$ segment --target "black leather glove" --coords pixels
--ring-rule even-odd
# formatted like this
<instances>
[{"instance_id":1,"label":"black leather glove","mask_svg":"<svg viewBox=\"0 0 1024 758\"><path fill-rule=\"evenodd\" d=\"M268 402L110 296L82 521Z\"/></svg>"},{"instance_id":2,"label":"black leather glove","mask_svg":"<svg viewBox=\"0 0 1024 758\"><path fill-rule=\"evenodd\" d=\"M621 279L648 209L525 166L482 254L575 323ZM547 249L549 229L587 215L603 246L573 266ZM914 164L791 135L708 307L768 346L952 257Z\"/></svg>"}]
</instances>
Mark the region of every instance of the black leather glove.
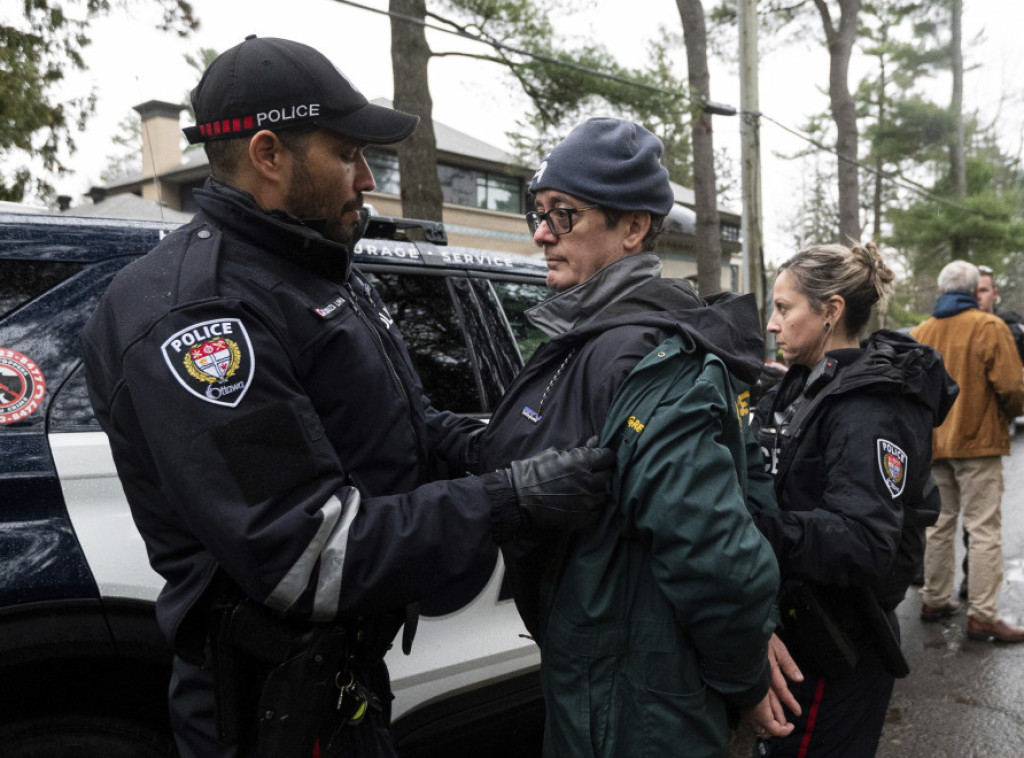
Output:
<instances>
[{"instance_id":1,"label":"black leather glove","mask_svg":"<svg viewBox=\"0 0 1024 758\"><path fill-rule=\"evenodd\" d=\"M518 506L531 527L542 530L579 530L593 525L601 515L609 499L609 490L615 464L615 455L610 449L596 447L580 447L568 450L547 449L532 457L512 462L506 472L515 492Z\"/></svg>"}]
</instances>

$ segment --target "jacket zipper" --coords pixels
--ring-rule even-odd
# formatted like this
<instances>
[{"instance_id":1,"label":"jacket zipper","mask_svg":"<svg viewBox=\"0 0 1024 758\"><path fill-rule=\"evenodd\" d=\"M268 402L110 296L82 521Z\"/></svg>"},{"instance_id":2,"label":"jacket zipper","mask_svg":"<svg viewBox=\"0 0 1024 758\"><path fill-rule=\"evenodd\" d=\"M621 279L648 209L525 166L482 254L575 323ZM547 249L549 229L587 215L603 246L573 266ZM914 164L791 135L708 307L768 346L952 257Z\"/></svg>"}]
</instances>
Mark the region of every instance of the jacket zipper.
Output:
<instances>
[{"instance_id":1,"label":"jacket zipper","mask_svg":"<svg viewBox=\"0 0 1024 758\"><path fill-rule=\"evenodd\" d=\"M398 393L408 407L412 410L409 396L401 382L396 369L388 353L381 335L377 332L376 328L369 315L359 306L357 294L350 282L346 282L346 287L351 295L353 308L357 315L371 334L377 346L379 352L387 368L388 373ZM422 441L412 420L411 413L409 417L409 427L413 438L417 445L417 459L422 464L420 450ZM364 292L369 300L369 286L363 283Z\"/></svg>"},{"instance_id":2,"label":"jacket zipper","mask_svg":"<svg viewBox=\"0 0 1024 758\"><path fill-rule=\"evenodd\" d=\"M347 283L346 287L349 291L352 298L352 302L353 308L375 340L378 350L386 365L390 376L395 387L407 404L409 399L404 387L402 386L396 369L387 352L381 336L377 332L375 327L370 318L360 306L357 300L357 296L352 285Z\"/></svg>"}]
</instances>

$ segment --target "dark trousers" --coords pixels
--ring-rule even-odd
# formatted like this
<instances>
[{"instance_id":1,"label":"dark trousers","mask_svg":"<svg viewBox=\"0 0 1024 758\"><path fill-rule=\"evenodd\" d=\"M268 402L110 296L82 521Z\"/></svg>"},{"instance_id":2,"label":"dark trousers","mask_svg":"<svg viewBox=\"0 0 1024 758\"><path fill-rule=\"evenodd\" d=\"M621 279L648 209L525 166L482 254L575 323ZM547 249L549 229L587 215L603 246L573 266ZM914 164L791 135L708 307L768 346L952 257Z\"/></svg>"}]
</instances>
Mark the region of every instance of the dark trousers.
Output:
<instances>
[{"instance_id":1,"label":"dark trousers","mask_svg":"<svg viewBox=\"0 0 1024 758\"><path fill-rule=\"evenodd\" d=\"M759 758L872 758L875 754L892 694L895 680L871 649L863 651L857 666L851 674L829 678L817 675L808 665L800 665L805 678L803 682L789 682L790 689L801 706L801 716L795 716L787 711L786 715L795 728L788 737L757 741L753 755ZM790 652L799 665L803 657L800 650L791 647ZM895 616L890 614L889 618L898 639L899 629Z\"/></svg>"},{"instance_id":2,"label":"dark trousers","mask_svg":"<svg viewBox=\"0 0 1024 758\"><path fill-rule=\"evenodd\" d=\"M842 679L828 680L816 677L807 677L803 683L791 683L790 688L801 705L802 715L797 717L787 714L796 727L789 736L760 742L755 748L755 756L766 758L871 758L875 754L894 685L894 678L879 667L860 671Z\"/></svg>"},{"instance_id":3,"label":"dark trousers","mask_svg":"<svg viewBox=\"0 0 1024 758\"><path fill-rule=\"evenodd\" d=\"M218 745L216 738L214 703L214 683L210 672L174 656L169 694L170 722L180 758L236 758L243 754L237 746Z\"/></svg>"}]
</instances>

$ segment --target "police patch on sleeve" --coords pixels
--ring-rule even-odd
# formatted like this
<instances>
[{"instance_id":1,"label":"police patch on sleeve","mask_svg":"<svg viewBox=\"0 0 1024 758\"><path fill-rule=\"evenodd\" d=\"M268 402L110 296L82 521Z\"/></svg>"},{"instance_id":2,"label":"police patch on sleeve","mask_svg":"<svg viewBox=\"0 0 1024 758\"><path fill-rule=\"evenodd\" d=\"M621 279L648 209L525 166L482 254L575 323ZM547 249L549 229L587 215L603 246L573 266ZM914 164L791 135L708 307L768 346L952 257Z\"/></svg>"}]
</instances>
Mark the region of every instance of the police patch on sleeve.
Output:
<instances>
[{"instance_id":1,"label":"police patch on sleeve","mask_svg":"<svg viewBox=\"0 0 1024 758\"><path fill-rule=\"evenodd\" d=\"M893 500L903 492L906 480L906 469L908 458L905 452L898 446L880 437L877 442L877 450L879 466L883 482L890 492Z\"/></svg>"},{"instance_id":2,"label":"police patch on sleeve","mask_svg":"<svg viewBox=\"0 0 1024 758\"><path fill-rule=\"evenodd\" d=\"M210 320L194 324L172 335L161 347L164 359L175 378L185 389L201 399L211 403L235 407L241 402L252 380L255 361L249 337L240 319L229 318Z\"/></svg>"}]
</instances>

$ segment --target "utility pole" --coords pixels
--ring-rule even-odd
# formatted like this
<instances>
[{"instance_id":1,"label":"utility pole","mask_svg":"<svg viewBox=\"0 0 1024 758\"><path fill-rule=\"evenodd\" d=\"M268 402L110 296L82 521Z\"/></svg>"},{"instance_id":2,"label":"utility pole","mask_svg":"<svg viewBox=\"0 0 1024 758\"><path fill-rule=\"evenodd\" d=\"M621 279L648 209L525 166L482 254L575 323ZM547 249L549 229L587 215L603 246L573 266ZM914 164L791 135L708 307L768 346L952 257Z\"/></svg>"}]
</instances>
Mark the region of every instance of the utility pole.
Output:
<instances>
[{"instance_id":1,"label":"utility pole","mask_svg":"<svg viewBox=\"0 0 1024 758\"><path fill-rule=\"evenodd\" d=\"M741 120L741 149L743 206L742 221L742 258L744 274L744 290L755 294L764 334L765 314L765 299L761 205L761 169L759 130L758 41L757 0L738 0Z\"/></svg>"}]
</instances>

